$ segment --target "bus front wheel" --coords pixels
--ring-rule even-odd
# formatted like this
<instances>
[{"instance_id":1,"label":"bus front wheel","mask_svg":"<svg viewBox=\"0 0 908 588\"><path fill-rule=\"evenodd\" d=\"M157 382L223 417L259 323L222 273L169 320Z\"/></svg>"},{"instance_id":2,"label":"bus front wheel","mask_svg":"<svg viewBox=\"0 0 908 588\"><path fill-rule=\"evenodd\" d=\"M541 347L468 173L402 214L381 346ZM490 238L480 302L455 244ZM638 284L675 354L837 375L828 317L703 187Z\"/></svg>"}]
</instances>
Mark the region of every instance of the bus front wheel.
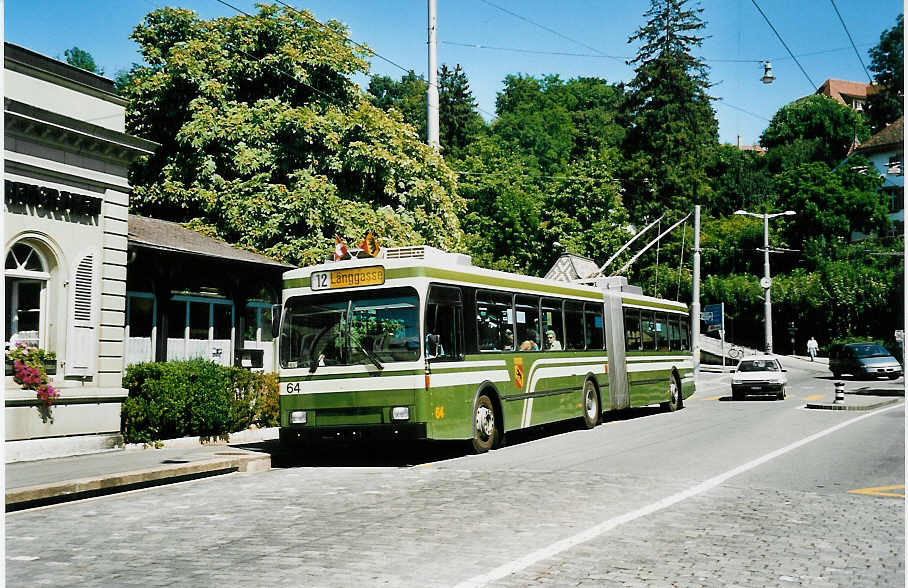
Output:
<instances>
[{"instance_id":1,"label":"bus front wheel","mask_svg":"<svg viewBox=\"0 0 908 588\"><path fill-rule=\"evenodd\" d=\"M474 433L472 441L473 448L476 453L484 453L498 446L501 434L495 411L494 406L489 396L483 393L477 399L474 409Z\"/></svg>"},{"instance_id":2,"label":"bus front wheel","mask_svg":"<svg viewBox=\"0 0 908 588\"><path fill-rule=\"evenodd\" d=\"M667 393L668 391L669 401L661 403L661 408L666 411L671 412L678 410L680 407L681 389L676 376L673 372L669 377Z\"/></svg>"},{"instance_id":3,"label":"bus front wheel","mask_svg":"<svg viewBox=\"0 0 908 588\"><path fill-rule=\"evenodd\" d=\"M591 379L587 379L584 384L583 391L583 415L584 425L589 429L594 428L599 422L601 411L599 397L595 386Z\"/></svg>"}]
</instances>

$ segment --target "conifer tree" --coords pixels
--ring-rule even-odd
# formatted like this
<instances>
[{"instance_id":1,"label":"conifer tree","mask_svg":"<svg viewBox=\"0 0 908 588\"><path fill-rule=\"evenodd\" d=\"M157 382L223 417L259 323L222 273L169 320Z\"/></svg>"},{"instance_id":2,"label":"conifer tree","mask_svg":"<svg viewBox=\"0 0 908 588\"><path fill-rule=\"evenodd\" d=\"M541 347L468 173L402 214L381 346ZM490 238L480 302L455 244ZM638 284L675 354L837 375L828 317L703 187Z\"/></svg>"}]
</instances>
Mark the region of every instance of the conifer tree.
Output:
<instances>
[{"instance_id":1,"label":"conifer tree","mask_svg":"<svg viewBox=\"0 0 908 588\"><path fill-rule=\"evenodd\" d=\"M708 67L691 52L702 45L705 23L700 16L702 8L689 8L687 0L650 0L650 9L643 15L649 20L627 41L641 43L637 55L630 63L635 65L636 75L630 83L626 106L630 124L624 145L628 160L625 176L625 202L636 221L654 218L667 211L687 211L695 204L708 199L710 189L706 171L711 152L717 144L718 126L709 98Z\"/></svg>"},{"instance_id":2,"label":"conifer tree","mask_svg":"<svg viewBox=\"0 0 908 588\"><path fill-rule=\"evenodd\" d=\"M440 141L446 157L460 157L466 147L476 139L484 127L484 122L476 109L478 104L472 94L467 77L459 63L452 70L444 63L439 71L438 81L439 85L439 115Z\"/></svg>"}]
</instances>

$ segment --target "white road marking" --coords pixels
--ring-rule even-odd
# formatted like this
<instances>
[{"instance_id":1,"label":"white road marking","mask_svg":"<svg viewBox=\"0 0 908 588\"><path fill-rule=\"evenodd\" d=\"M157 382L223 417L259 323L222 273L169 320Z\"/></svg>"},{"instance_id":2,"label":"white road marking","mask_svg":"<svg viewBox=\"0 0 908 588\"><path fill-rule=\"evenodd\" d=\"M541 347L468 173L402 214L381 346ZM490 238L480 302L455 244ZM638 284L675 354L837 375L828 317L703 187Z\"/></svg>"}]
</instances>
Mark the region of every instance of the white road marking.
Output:
<instances>
[{"instance_id":1,"label":"white road marking","mask_svg":"<svg viewBox=\"0 0 908 588\"><path fill-rule=\"evenodd\" d=\"M475 576L456 585L456 588L478 587L503 578L590 540L594 539L623 524L651 514L689 498L696 496L719 486L731 478L757 467L769 461L855 423L903 405L899 403L849 420L809 436L716 476L685 490L638 509L604 521L586 530L551 544L510 562L504 564L484 574Z\"/></svg>"}]
</instances>

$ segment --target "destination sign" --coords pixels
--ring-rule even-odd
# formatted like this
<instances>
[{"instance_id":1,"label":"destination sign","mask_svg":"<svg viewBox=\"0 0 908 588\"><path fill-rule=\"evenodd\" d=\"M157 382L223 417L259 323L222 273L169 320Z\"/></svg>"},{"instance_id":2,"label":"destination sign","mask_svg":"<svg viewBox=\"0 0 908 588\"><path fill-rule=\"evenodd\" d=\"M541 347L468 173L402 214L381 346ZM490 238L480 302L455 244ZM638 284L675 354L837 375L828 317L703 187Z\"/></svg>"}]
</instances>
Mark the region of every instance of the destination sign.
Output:
<instances>
[{"instance_id":1,"label":"destination sign","mask_svg":"<svg viewBox=\"0 0 908 588\"><path fill-rule=\"evenodd\" d=\"M311 289L315 291L333 289L377 285L385 283L384 266L371 266L366 267L313 272L311 276Z\"/></svg>"}]
</instances>

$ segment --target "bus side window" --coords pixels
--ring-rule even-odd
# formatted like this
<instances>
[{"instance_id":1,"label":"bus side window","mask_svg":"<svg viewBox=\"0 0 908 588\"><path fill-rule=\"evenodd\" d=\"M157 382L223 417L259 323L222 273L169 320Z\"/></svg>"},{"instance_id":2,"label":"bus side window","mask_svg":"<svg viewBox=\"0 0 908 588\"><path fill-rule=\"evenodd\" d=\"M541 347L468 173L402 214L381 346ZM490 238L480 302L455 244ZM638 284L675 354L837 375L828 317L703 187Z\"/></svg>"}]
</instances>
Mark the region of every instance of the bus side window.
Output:
<instances>
[{"instance_id":1,"label":"bus side window","mask_svg":"<svg viewBox=\"0 0 908 588\"><path fill-rule=\"evenodd\" d=\"M559 299L547 298L542 298L541 308L543 339L543 349L547 351L559 351L564 349L564 344L562 314L562 309L563 301Z\"/></svg>"},{"instance_id":2,"label":"bus side window","mask_svg":"<svg viewBox=\"0 0 908 588\"><path fill-rule=\"evenodd\" d=\"M515 320L517 329L516 333L517 335L516 340L518 343L520 351L541 351L539 297L526 295L517 295L515 302Z\"/></svg>"},{"instance_id":3,"label":"bus side window","mask_svg":"<svg viewBox=\"0 0 908 588\"><path fill-rule=\"evenodd\" d=\"M682 317L680 320L680 348L683 352L690 349L689 322L688 317Z\"/></svg>"},{"instance_id":4,"label":"bus side window","mask_svg":"<svg viewBox=\"0 0 908 588\"><path fill-rule=\"evenodd\" d=\"M585 346L585 342L583 318L583 305L580 301L568 300L565 303L564 321L565 319L565 338L566 348L572 350L582 350Z\"/></svg>"},{"instance_id":5,"label":"bus side window","mask_svg":"<svg viewBox=\"0 0 908 588\"><path fill-rule=\"evenodd\" d=\"M600 303L585 303L584 307L586 342L586 349L605 349L603 310L603 305Z\"/></svg>"},{"instance_id":6,"label":"bus side window","mask_svg":"<svg viewBox=\"0 0 908 588\"><path fill-rule=\"evenodd\" d=\"M657 351L669 351L669 339L667 317L667 313L657 312L655 314L655 324L656 346Z\"/></svg>"},{"instance_id":7,"label":"bus side window","mask_svg":"<svg viewBox=\"0 0 908 588\"><path fill-rule=\"evenodd\" d=\"M626 351L637 351L642 350L642 342L640 330L640 313L639 309L629 308L624 309L625 337L625 347Z\"/></svg>"},{"instance_id":8,"label":"bus side window","mask_svg":"<svg viewBox=\"0 0 908 588\"><path fill-rule=\"evenodd\" d=\"M655 324L652 311L641 311L641 325L642 347L642 351L656 351L655 330Z\"/></svg>"},{"instance_id":9,"label":"bus side window","mask_svg":"<svg viewBox=\"0 0 908 588\"><path fill-rule=\"evenodd\" d=\"M476 292L476 317L479 351L512 351L514 347L514 332L512 300L512 296L506 293L481 290Z\"/></svg>"},{"instance_id":10,"label":"bus side window","mask_svg":"<svg viewBox=\"0 0 908 588\"><path fill-rule=\"evenodd\" d=\"M427 359L438 359L453 360L462 359L464 355L463 316L463 303L461 289L454 287L431 285L429 291L426 307L425 328L425 354Z\"/></svg>"},{"instance_id":11,"label":"bus side window","mask_svg":"<svg viewBox=\"0 0 908 588\"><path fill-rule=\"evenodd\" d=\"M669 335L670 349L674 351L681 350L680 342L679 321L679 317L675 315L669 315Z\"/></svg>"}]
</instances>

